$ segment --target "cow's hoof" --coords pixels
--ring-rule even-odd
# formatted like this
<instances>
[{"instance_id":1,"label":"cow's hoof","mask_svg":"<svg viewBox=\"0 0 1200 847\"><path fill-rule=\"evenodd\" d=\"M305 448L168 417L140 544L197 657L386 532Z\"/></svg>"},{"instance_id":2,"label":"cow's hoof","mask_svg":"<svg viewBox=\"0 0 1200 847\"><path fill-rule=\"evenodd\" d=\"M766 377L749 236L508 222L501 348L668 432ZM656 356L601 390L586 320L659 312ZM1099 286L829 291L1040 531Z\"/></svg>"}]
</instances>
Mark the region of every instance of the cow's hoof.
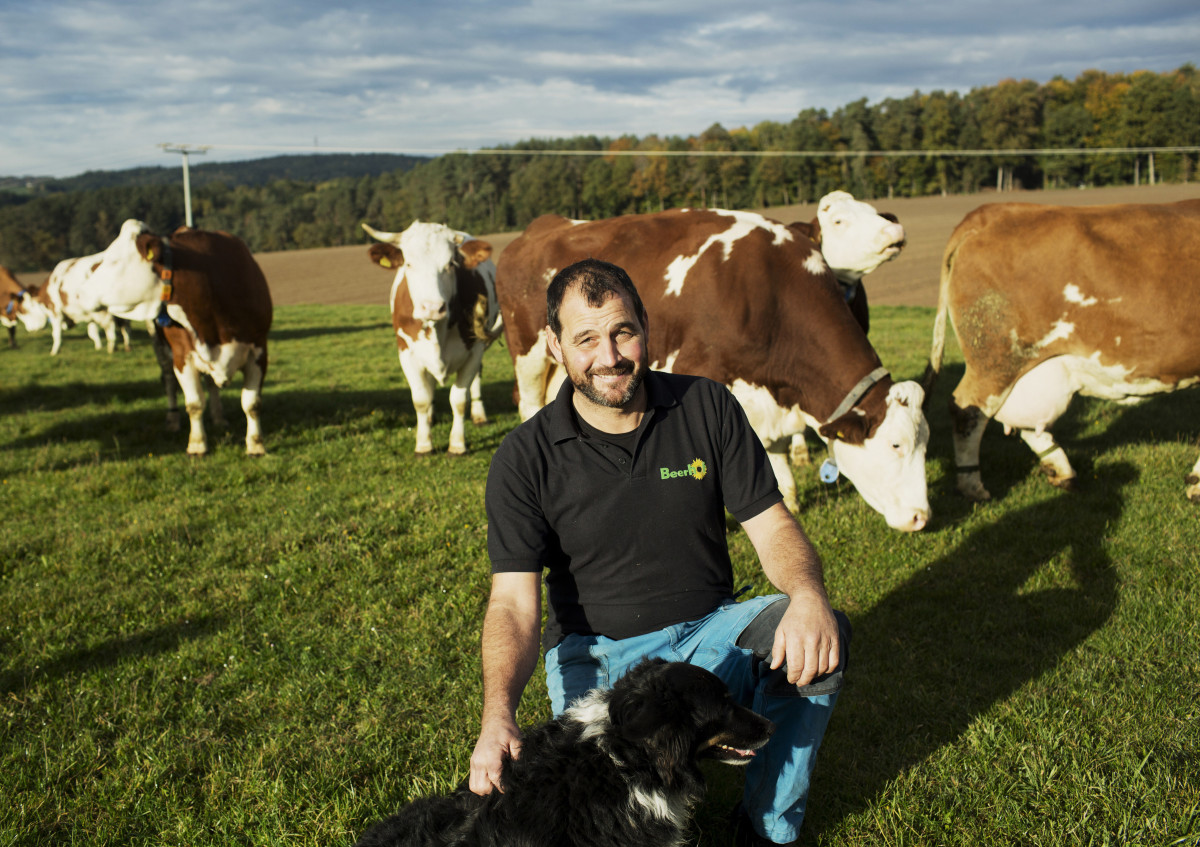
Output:
<instances>
[{"instance_id":1,"label":"cow's hoof","mask_svg":"<svg viewBox=\"0 0 1200 847\"><path fill-rule=\"evenodd\" d=\"M1200 503L1200 475L1194 474L1189 474L1185 480L1189 485L1185 492L1186 496L1191 502Z\"/></svg>"},{"instance_id":2,"label":"cow's hoof","mask_svg":"<svg viewBox=\"0 0 1200 847\"><path fill-rule=\"evenodd\" d=\"M205 456L207 453L207 449L206 444L195 444L189 443L187 450L187 455L198 456Z\"/></svg>"},{"instance_id":3,"label":"cow's hoof","mask_svg":"<svg viewBox=\"0 0 1200 847\"><path fill-rule=\"evenodd\" d=\"M256 441L253 443L247 443L246 448L246 454L249 456L262 456L266 455L265 447L261 441Z\"/></svg>"},{"instance_id":4,"label":"cow's hoof","mask_svg":"<svg viewBox=\"0 0 1200 847\"><path fill-rule=\"evenodd\" d=\"M482 416L472 416L471 420L474 425L479 426L486 425L488 422L488 418L484 415Z\"/></svg>"},{"instance_id":5,"label":"cow's hoof","mask_svg":"<svg viewBox=\"0 0 1200 847\"><path fill-rule=\"evenodd\" d=\"M464 456L468 453L465 447L452 447L447 450L447 455L452 456Z\"/></svg>"},{"instance_id":6,"label":"cow's hoof","mask_svg":"<svg viewBox=\"0 0 1200 847\"><path fill-rule=\"evenodd\" d=\"M964 485L960 484L958 487L959 493L967 500L973 502L984 502L992 500L991 494L980 484L977 483L973 485Z\"/></svg>"}]
</instances>

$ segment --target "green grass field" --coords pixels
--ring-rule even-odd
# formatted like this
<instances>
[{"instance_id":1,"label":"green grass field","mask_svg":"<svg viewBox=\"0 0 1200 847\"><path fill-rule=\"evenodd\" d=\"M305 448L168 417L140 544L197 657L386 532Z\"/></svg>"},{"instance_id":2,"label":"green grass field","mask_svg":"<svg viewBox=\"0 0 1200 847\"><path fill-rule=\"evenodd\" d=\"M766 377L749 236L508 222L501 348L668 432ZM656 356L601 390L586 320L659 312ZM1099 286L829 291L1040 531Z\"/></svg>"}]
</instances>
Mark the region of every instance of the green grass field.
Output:
<instances>
[{"instance_id":1,"label":"green grass field","mask_svg":"<svg viewBox=\"0 0 1200 847\"><path fill-rule=\"evenodd\" d=\"M186 434L164 432L164 403L147 337L139 331L133 353L98 354L78 328L51 359L49 335L19 334L20 350L0 350L0 499L0 844L350 844L364 827L418 794L449 788L465 776L479 709L478 636L489 585L483 491L490 455L516 421L507 349L495 345L485 361L485 395L493 423L467 431L471 453L464 458L413 457L413 413L396 358L386 307L279 307L262 406L268 457L246 459L237 386L223 392L230 429L212 435L207 459L186 457ZM1070 495L1047 486L1024 444L991 425L983 444L984 479L996 500L975 506L955 496L946 401L962 369L955 346L931 404L930 529L916 536L891 532L846 483L824 487L811 469L797 469L802 522L825 559L830 594L856 624L851 673L825 740L805 826L806 843L828 845L1194 845L1200 841L1200 507L1183 499L1183 477L1196 459L1200 392L1185 392L1129 408L1079 400L1056 429L1084 484ZM873 311L871 339L897 377L919 377L929 349L932 310L884 307ZM739 774L712 766L709 797L695 817L699 845L728 844L725 815L739 793ZM729 533L740 580L769 590L737 528ZM524 723L549 716L540 674L522 704ZM448 438L448 407L442 390L434 443Z\"/></svg>"}]
</instances>

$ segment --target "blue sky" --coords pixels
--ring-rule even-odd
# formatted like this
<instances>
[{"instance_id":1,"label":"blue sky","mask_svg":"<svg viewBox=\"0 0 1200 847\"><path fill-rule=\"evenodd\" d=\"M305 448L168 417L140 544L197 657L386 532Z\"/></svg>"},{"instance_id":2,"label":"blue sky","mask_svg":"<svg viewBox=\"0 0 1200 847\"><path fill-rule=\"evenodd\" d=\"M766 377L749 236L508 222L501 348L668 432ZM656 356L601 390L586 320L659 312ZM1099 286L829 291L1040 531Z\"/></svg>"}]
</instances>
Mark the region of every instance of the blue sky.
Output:
<instances>
[{"instance_id":1,"label":"blue sky","mask_svg":"<svg viewBox=\"0 0 1200 847\"><path fill-rule=\"evenodd\" d=\"M65 175L146 165L177 165L180 157L162 152L159 143L215 145L192 163L324 150L436 153L546 137L635 134L690 135L718 122L728 128L790 119L806 107L832 109L864 97L870 102L936 90L966 92L1010 77L1045 82L1058 74L1071 80L1088 68L1110 72L1165 71L1200 61L1200 2L1193 0L1000 1L852 0L806 2L678 0L425 0L414 2L227 0L81 2L0 0L0 175Z\"/></svg>"}]
</instances>

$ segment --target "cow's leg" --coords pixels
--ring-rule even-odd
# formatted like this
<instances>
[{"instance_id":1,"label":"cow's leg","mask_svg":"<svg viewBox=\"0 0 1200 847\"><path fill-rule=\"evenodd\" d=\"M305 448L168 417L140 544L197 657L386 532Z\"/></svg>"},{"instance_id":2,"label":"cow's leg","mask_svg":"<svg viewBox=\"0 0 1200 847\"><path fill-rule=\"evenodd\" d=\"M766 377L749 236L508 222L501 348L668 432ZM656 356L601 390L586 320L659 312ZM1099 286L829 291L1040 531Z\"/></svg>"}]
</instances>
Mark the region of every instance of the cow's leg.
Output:
<instances>
[{"instance_id":1,"label":"cow's leg","mask_svg":"<svg viewBox=\"0 0 1200 847\"><path fill-rule=\"evenodd\" d=\"M266 369L266 351L259 352L252 350L243 367L243 386L241 394L241 405L246 418L246 454L253 456L260 456L266 453L262 437L259 415L261 400L261 391ZM213 383L209 394L210 404L214 394L220 394Z\"/></svg>"},{"instance_id":2,"label":"cow's leg","mask_svg":"<svg viewBox=\"0 0 1200 847\"><path fill-rule=\"evenodd\" d=\"M16 327L15 324L7 327L9 343L9 347L12 349L16 349L18 345L15 339L16 331Z\"/></svg>"},{"instance_id":3,"label":"cow's leg","mask_svg":"<svg viewBox=\"0 0 1200 847\"><path fill-rule=\"evenodd\" d=\"M465 365L458 371L455 381L450 390L450 399L453 416L448 452L453 455L462 455L466 453L465 432L465 419L467 408L468 391L472 393L472 416L474 421L475 401L475 392L481 389L482 359L486 348L483 343L476 343L471 347ZM478 404L482 412L482 401L480 397ZM486 414L482 421L486 423Z\"/></svg>"},{"instance_id":4,"label":"cow's leg","mask_svg":"<svg viewBox=\"0 0 1200 847\"><path fill-rule=\"evenodd\" d=\"M151 322L147 322L152 339L152 347L155 357L160 369L160 376L164 389L167 407L166 414L166 429L170 432L177 432L180 428L180 418L177 401L178 381L174 371L172 351L161 329Z\"/></svg>"},{"instance_id":5,"label":"cow's leg","mask_svg":"<svg viewBox=\"0 0 1200 847\"><path fill-rule=\"evenodd\" d=\"M811 463L811 459L804 431L792 435L788 452L789 460L792 466L799 467L808 467Z\"/></svg>"},{"instance_id":6,"label":"cow's leg","mask_svg":"<svg viewBox=\"0 0 1200 847\"><path fill-rule=\"evenodd\" d=\"M486 411L482 398L482 388L481 390L482 376L480 371L475 376L470 385L471 413L471 419L473 424L478 425L485 425L488 421Z\"/></svg>"},{"instance_id":7,"label":"cow's leg","mask_svg":"<svg viewBox=\"0 0 1200 847\"><path fill-rule=\"evenodd\" d=\"M89 321L86 329L88 337L93 341L96 350L103 350L103 342L101 338L101 329L98 323L94 321ZM115 339L111 339L114 346L115 346ZM109 352L112 352L111 347Z\"/></svg>"},{"instance_id":8,"label":"cow's leg","mask_svg":"<svg viewBox=\"0 0 1200 847\"><path fill-rule=\"evenodd\" d=\"M1076 476L1062 448L1057 445L1049 431L1052 426L1068 409L1076 389L1068 358L1054 357L1038 364L1018 379L994 417L1008 431L1015 429L1039 459L1041 470L1052 484L1061 488L1071 488Z\"/></svg>"},{"instance_id":9,"label":"cow's leg","mask_svg":"<svg viewBox=\"0 0 1200 847\"><path fill-rule=\"evenodd\" d=\"M450 403L452 411L452 423L449 441L448 453L452 455L462 455L466 453L465 434L465 421L468 397L468 387L460 385L457 380L450 388Z\"/></svg>"},{"instance_id":10,"label":"cow's leg","mask_svg":"<svg viewBox=\"0 0 1200 847\"><path fill-rule=\"evenodd\" d=\"M1044 430L1029 430L1021 429L1018 434L1040 460L1040 468L1052 485L1068 490L1072 488L1076 475L1063 450L1055 441L1051 433Z\"/></svg>"},{"instance_id":11,"label":"cow's leg","mask_svg":"<svg viewBox=\"0 0 1200 847\"><path fill-rule=\"evenodd\" d=\"M198 456L207 454L207 446L203 423L204 400L202 394L202 377L189 357L182 369L174 371L183 394L190 424L189 439L187 453Z\"/></svg>"},{"instance_id":12,"label":"cow's leg","mask_svg":"<svg viewBox=\"0 0 1200 847\"><path fill-rule=\"evenodd\" d=\"M122 338L123 348L125 352L131 352L131 341L129 331L129 320L122 318L113 318L116 330Z\"/></svg>"},{"instance_id":13,"label":"cow's leg","mask_svg":"<svg viewBox=\"0 0 1200 847\"><path fill-rule=\"evenodd\" d=\"M1191 473L1187 475L1186 481L1189 485L1185 492L1190 501L1200 503L1200 460L1198 460L1192 469Z\"/></svg>"},{"instance_id":14,"label":"cow's leg","mask_svg":"<svg viewBox=\"0 0 1200 847\"><path fill-rule=\"evenodd\" d=\"M409 386L416 419L416 436L414 452L421 455L432 453L431 429L434 389L434 381L424 368L407 349L399 353L400 364Z\"/></svg>"},{"instance_id":15,"label":"cow's leg","mask_svg":"<svg viewBox=\"0 0 1200 847\"><path fill-rule=\"evenodd\" d=\"M519 398L519 414L523 421L529 419L546 403L546 379L549 363L544 338L540 336L538 340L526 354L516 356L514 360L514 372Z\"/></svg>"},{"instance_id":16,"label":"cow's leg","mask_svg":"<svg viewBox=\"0 0 1200 847\"><path fill-rule=\"evenodd\" d=\"M228 425L223 413L223 407L219 388L209 375L205 375L203 380L208 399L208 409L211 421L215 426L223 428Z\"/></svg>"},{"instance_id":17,"label":"cow's leg","mask_svg":"<svg viewBox=\"0 0 1200 847\"><path fill-rule=\"evenodd\" d=\"M990 499L991 495L982 484L980 468L980 445L989 417L977 407L961 408L953 398L950 403L955 459L957 471L957 489L966 498L973 501L985 501Z\"/></svg>"},{"instance_id":18,"label":"cow's leg","mask_svg":"<svg viewBox=\"0 0 1200 847\"><path fill-rule=\"evenodd\" d=\"M52 315L50 319L50 323L52 335L52 348L50 352L52 356L57 355L61 347L63 328L63 320L61 315Z\"/></svg>"},{"instance_id":19,"label":"cow's leg","mask_svg":"<svg viewBox=\"0 0 1200 847\"><path fill-rule=\"evenodd\" d=\"M788 510L794 513L798 511L798 502L795 481L785 452L781 449L776 450L774 445L767 445L767 454L780 491L784 499L784 503Z\"/></svg>"}]
</instances>

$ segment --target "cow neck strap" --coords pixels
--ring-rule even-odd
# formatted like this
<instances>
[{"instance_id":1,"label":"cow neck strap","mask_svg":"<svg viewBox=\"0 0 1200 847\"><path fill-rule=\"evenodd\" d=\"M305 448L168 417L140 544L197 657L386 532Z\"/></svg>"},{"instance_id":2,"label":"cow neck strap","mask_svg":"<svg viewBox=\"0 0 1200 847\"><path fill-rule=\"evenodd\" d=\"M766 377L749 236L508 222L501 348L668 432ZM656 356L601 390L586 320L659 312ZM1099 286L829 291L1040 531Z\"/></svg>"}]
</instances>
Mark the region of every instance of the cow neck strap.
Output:
<instances>
[{"instance_id":1,"label":"cow neck strap","mask_svg":"<svg viewBox=\"0 0 1200 847\"><path fill-rule=\"evenodd\" d=\"M169 300L173 293L173 252L168 238L165 237L161 239L162 254L159 260L159 275L164 285L161 297L163 301Z\"/></svg>"},{"instance_id":2,"label":"cow neck strap","mask_svg":"<svg viewBox=\"0 0 1200 847\"><path fill-rule=\"evenodd\" d=\"M873 386L889 375L888 370L882 366L875 369L859 381L850 391L831 415L826 419L825 424L830 423L844 415L858 403Z\"/></svg>"},{"instance_id":3,"label":"cow neck strap","mask_svg":"<svg viewBox=\"0 0 1200 847\"><path fill-rule=\"evenodd\" d=\"M173 296L173 252L168 238L161 239L162 254L159 260L159 275L162 282L161 299L159 311L154 320L157 325L163 328L182 326L170 316L167 310L167 304Z\"/></svg>"}]
</instances>

